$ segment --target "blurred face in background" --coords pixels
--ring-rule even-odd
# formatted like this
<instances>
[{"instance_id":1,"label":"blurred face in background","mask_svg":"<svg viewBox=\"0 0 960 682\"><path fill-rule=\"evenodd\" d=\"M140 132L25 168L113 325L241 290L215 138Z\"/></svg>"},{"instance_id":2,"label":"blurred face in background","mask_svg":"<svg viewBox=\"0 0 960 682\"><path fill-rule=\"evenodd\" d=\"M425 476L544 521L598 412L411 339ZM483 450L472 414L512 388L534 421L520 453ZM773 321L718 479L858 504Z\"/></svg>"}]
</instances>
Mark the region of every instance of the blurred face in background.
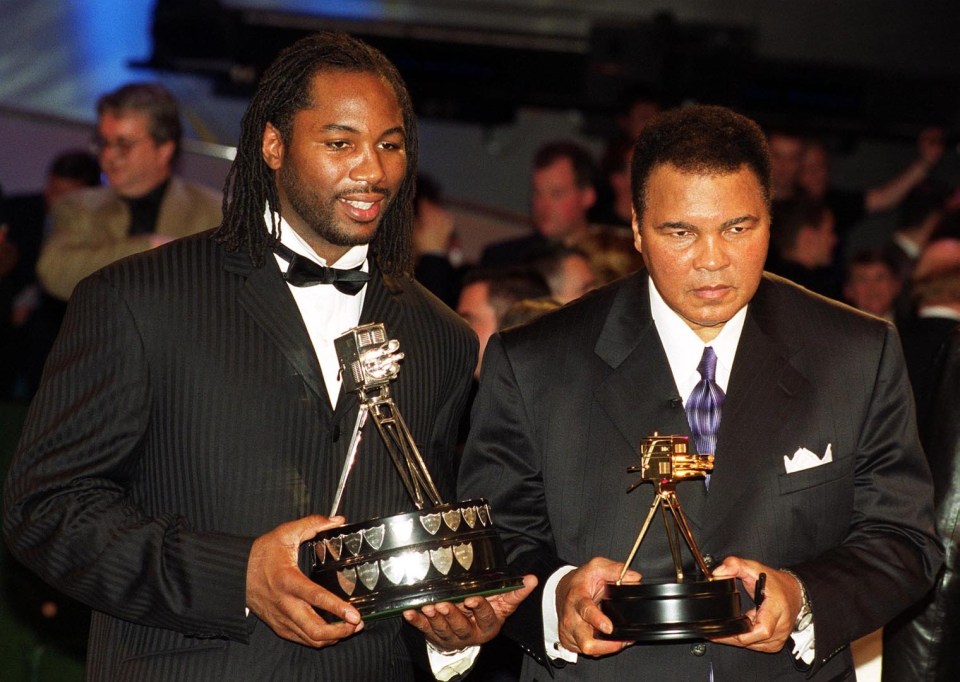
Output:
<instances>
[{"instance_id":1,"label":"blurred face in background","mask_svg":"<svg viewBox=\"0 0 960 682\"><path fill-rule=\"evenodd\" d=\"M587 213L596 200L595 190L591 187L581 187L577 185L573 164L569 159L562 158L547 166L533 171L532 182L531 212L534 226L541 235L559 241L563 241L586 230L588 226Z\"/></svg>"},{"instance_id":2,"label":"blurred face in background","mask_svg":"<svg viewBox=\"0 0 960 682\"><path fill-rule=\"evenodd\" d=\"M901 283L886 264L879 263L859 263L851 264L844 288L844 294L847 300L858 309L880 317L888 316L893 309L894 302L901 290Z\"/></svg>"},{"instance_id":3,"label":"blurred face in background","mask_svg":"<svg viewBox=\"0 0 960 682\"><path fill-rule=\"evenodd\" d=\"M171 141L157 144L150 134L150 123L148 115L140 111L126 110L104 111L100 117L97 126L98 159L109 184L121 196L132 198L142 197L158 186L170 176L172 160L175 152L175 143Z\"/></svg>"}]
</instances>

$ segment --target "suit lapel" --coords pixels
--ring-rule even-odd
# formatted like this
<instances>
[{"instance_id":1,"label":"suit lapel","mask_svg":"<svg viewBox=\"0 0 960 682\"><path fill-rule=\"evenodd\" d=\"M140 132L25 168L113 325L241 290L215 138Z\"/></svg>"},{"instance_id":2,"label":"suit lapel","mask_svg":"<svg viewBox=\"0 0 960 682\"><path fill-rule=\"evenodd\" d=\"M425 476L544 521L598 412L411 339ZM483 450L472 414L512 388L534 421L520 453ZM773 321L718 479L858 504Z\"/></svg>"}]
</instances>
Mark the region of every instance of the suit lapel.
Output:
<instances>
[{"instance_id":1,"label":"suit lapel","mask_svg":"<svg viewBox=\"0 0 960 682\"><path fill-rule=\"evenodd\" d=\"M330 404L318 361L307 331L295 302L280 274L272 256L268 255L266 264L260 268L253 267L246 252L225 253L225 269L246 276L246 281L239 293L239 303L268 336L273 340L277 347L303 379L306 386L326 405Z\"/></svg>"},{"instance_id":2,"label":"suit lapel","mask_svg":"<svg viewBox=\"0 0 960 682\"><path fill-rule=\"evenodd\" d=\"M604 323L596 345L596 352L613 370L596 388L595 397L623 436L637 453L641 438L651 435L653 431L679 433L688 433L683 410L678 410L682 419L678 422L675 400L679 397L660 338L650 314L647 276L638 276L619 292Z\"/></svg>"},{"instance_id":3,"label":"suit lapel","mask_svg":"<svg viewBox=\"0 0 960 682\"><path fill-rule=\"evenodd\" d=\"M784 326L782 305L775 302L775 288L764 279L749 308L735 358L721 420L714 474L711 481L711 492L718 492L710 498L721 500L724 506L737 505L739 496L751 494L752 488L738 483L743 480L756 479L758 467L766 463L765 457L779 457L778 453L757 453L757 443L778 442L778 435L791 428L796 419L796 404L809 389L809 381L791 363L799 348L798 343Z\"/></svg>"}]
</instances>

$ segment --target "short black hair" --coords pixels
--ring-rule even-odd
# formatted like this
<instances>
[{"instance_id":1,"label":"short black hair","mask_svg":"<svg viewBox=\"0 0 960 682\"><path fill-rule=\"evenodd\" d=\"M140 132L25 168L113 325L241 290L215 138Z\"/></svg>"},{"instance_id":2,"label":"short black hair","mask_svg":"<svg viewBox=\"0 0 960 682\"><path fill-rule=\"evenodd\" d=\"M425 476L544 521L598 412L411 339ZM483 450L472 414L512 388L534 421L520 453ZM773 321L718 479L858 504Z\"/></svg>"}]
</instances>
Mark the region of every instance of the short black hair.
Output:
<instances>
[{"instance_id":1,"label":"short black hair","mask_svg":"<svg viewBox=\"0 0 960 682\"><path fill-rule=\"evenodd\" d=\"M78 181L87 187L98 186L101 182L101 169L98 161L95 156L84 150L69 150L57 155L51 163L48 169L48 176Z\"/></svg>"},{"instance_id":2,"label":"short black hair","mask_svg":"<svg viewBox=\"0 0 960 682\"><path fill-rule=\"evenodd\" d=\"M733 174L746 165L756 176L768 206L771 199L771 177L769 149L761 128L752 120L725 107L710 105L693 105L661 113L645 127L635 143L631 169L631 186L634 208L638 220L642 219L645 206L647 183L652 172L656 167L669 164L684 172L700 174Z\"/></svg>"}]
</instances>

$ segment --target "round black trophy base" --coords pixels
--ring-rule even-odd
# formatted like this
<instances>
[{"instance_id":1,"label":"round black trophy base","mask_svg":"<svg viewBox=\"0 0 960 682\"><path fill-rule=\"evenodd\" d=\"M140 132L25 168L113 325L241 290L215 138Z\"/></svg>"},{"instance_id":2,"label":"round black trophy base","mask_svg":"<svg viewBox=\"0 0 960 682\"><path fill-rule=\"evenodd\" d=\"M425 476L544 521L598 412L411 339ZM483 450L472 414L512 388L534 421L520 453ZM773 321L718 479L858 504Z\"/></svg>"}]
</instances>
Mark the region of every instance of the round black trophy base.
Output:
<instances>
[{"instance_id":1,"label":"round black trophy base","mask_svg":"<svg viewBox=\"0 0 960 682\"><path fill-rule=\"evenodd\" d=\"M613 621L613 633L598 635L604 639L644 642L655 642L710 638L745 633L751 628L750 620L741 614L740 597L734 578L719 578L711 581L702 580L679 583L673 582L608 585L606 596L601 602L601 610Z\"/></svg>"},{"instance_id":2,"label":"round black trophy base","mask_svg":"<svg viewBox=\"0 0 960 682\"><path fill-rule=\"evenodd\" d=\"M460 601L474 595L489 595L516 589L522 586L522 578L508 570L499 537L490 517L490 510L485 500L475 499L387 517L383 517L324 531L301 547L302 566L309 577L329 591L354 606L366 621L393 616L404 610L442 601Z\"/></svg>"}]
</instances>

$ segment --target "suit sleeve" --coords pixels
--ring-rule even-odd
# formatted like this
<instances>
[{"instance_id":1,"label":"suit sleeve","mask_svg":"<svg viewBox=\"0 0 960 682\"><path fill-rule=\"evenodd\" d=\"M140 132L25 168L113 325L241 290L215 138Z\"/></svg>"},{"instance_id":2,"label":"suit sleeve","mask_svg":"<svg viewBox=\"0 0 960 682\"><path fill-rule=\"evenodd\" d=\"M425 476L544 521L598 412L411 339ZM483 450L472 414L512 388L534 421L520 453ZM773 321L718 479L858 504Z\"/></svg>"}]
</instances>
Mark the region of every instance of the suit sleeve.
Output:
<instances>
[{"instance_id":1,"label":"suit sleeve","mask_svg":"<svg viewBox=\"0 0 960 682\"><path fill-rule=\"evenodd\" d=\"M149 445L151 426L150 384L153 380L136 323L118 292L101 275L84 280L70 305L63 330L49 358L42 385L30 409L20 443L7 478L4 496L4 530L13 554L55 587L96 609L139 624L175 630L190 636L231 638L245 642L250 625L244 615L247 558L253 538L194 531L188 518L172 514L150 514L133 501L131 494L141 457Z\"/></svg>"},{"instance_id":2,"label":"suit sleeve","mask_svg":"<svg viewBox=\"0 0 960 682\"><path fill-rule=\"evenodd\" d=\"M459 476L459 495L463 498L484 496L489 500L494 522L500 533L509 564L519 573L535 573L539 582L537 589L506 622L503 631L542 663L546 661L541 608L542 588L548 577L566 563L557 558L553 533L548 519L542 469L528 409L500 336L490 338L484 357L480 386L471 417L471 427Z\"/></svg>"},{"instance_id":3,"label":"suit sleeve","mask_svg":"<svg viewBox=\"0 0 960 682\"><path fill-rule=\"evenodd\" d=\"M913 401L899 343L892 327L888 327L880 350L877 372L858 442L854 473L852 522L843 543L808 562L791 567L804 581L811 601L816 631L816 667L823 664L852 640L891 620L898 612L924 595L933 583L942 562L943 550L935 532L929 470L917 435Z\"/></svg>"}]
</instances>

